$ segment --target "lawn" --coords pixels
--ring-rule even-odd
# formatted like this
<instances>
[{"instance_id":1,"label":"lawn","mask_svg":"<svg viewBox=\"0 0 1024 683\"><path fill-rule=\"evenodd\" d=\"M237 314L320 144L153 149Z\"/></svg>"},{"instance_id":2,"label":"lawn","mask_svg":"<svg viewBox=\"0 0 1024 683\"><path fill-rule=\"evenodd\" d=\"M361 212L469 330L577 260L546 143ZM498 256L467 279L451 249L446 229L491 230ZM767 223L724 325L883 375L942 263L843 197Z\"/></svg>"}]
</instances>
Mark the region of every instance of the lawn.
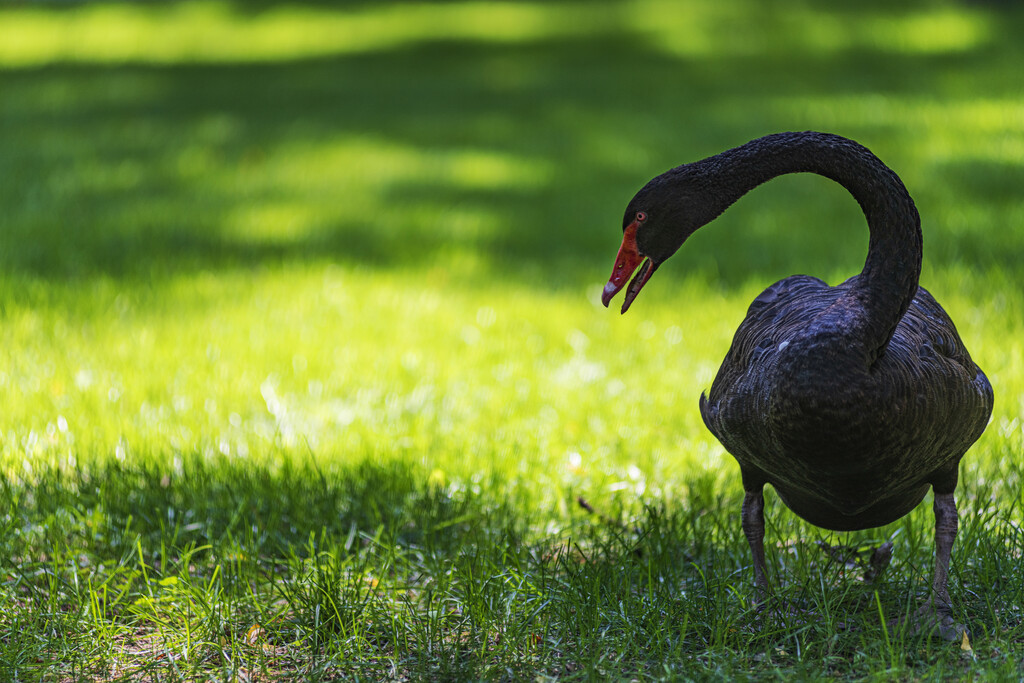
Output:
<instances>
[{"instance_id":1,"label":"lawn","mask_svg":"<svg viewBox=\"0 0 1024 683\"><path fill-rule=\"evenodd\" d=\"M805 3L623 1L339 3L195 1L118 4L17 2L0 5L0 681L367 680L1018 679L1024 676L1024 466L1024 43L1024 10L1010 3L840 2L822 10ZM653 175L772 131L826 129L866 144L901 175L922 212L925 245L923 283L947 309L997 392L992 424L962 463L951 587L957 617L971 629L969 643L930 642L886 623L918 606L930 586L933 545L930 500L890 527L842 535L810 527L766 493L770 579L802 613L756 616L750 553L741 529L739 467L704 428L696 408L753 296L780 277L807 272L837 283L862 267L868 236L858 205L837 185L814 175L781 177L744 198L659 270L625 317L599 303L617 249L625 202ZM816 543L868 547L893 538L893 566L874 584L820 550Z\"/></svg>"}]
</instances>

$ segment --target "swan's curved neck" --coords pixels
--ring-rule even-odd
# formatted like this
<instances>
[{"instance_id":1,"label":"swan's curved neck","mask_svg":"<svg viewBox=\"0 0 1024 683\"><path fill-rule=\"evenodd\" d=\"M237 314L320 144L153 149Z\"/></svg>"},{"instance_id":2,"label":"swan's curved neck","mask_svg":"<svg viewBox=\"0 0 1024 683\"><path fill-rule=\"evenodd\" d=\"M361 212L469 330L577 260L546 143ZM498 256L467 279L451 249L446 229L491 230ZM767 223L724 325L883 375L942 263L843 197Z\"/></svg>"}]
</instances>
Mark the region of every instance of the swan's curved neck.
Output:
<instances>
[{"instance_id":1,"label":"swan's curved neck","mask_svg":"<svg viewBox=\"0 0 1024 683\"><path fill-rule=\"evenodd\" d=\"M922 260L922 240L919 215L913 201L899 177L866 148L843 137L818 133L783 133L765 137L697 163L707 165L706 173L714 178L714 185L722 188L723 210L753 188L779 175L801 172L815 173L830 178L845 187L859 203L866 217L870 232L867 258L862 273L854 281L847 295L836 303L837 320L859 340L873 359L888 343L899 321L917 292Z\"/></svg>"}]
</instances>

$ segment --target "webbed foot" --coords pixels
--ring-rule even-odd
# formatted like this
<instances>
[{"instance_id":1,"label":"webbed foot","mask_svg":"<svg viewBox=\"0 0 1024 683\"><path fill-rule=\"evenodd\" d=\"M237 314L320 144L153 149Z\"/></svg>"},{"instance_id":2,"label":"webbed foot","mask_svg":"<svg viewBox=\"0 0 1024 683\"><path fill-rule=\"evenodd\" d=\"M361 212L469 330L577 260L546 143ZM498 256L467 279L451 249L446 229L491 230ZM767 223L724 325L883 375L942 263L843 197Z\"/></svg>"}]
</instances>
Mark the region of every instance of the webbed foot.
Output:
<instances>
[{"instance_id":1,"label":"webbed foot","mask_svg":"<svg viewBox=\"0 0 1024 683\"><path fill-rule=\"evenodd\" d=\"M779 628L786 629L801 627L820 620L813 609L807 609L792 601L773 594L759 594L753 603L754 609L751 619L751 626L759 630L766 628L775 629Z\"/></svg>"},{"instance_id":2,"label":"webbed foot","mask_svg":"<svg viewBox=\"0 0 1024 683\"><path fill-rule=\"evenodd\" d=\"M949 605L944 605L931 599L914 612L908 616L890 621L890 627L896 627L903 624L909 627L909 635L936 637L949 642L958 642L962 640L967 630L964 625L956 623Z\"/></svg>"},{"instance_id":3,"label":"webbed foot","mask_svg":"<svg viewBox=\"0 0 1024 683\"><path fill-rule=\"evenodd\" d=\"M891 562L893 547L892 541L888 541L876 547L838 546L830 545L822 541L818 541L817 546L834 560L850 570L859 569L863 571L862 580L866 583L871 583L878 579Z\"/></svg>"},{"instance_id":4,"label":"webbed foot","mask_svg":"<svg viewBox=\"0 0 1024 683\"><path fill-rule=\"evenodd\" d=\"M892 557L893 545L892 540L887 542L874 549L868 561L868 566L864 574L864 581L870 583L878 579L891 562Z\"/></svg>"}]
</instances>

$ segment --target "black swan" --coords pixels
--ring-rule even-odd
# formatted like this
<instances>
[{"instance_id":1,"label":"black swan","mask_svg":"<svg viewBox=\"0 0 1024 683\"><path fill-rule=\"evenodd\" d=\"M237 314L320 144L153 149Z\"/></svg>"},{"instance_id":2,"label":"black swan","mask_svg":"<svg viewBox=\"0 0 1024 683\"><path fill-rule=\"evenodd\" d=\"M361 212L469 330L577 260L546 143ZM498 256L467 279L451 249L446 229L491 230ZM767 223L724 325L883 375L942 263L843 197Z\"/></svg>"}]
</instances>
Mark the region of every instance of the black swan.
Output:
<instances>
[{"instance_id":1,"label":"black swan","mask_svg":"<svg viewBox=\"0 0 1024 683\"><path fill-rule=\"evenodd\" d=\"M972 360L947 313L919 283L922 257L920 219L914 203L898 176L862 145L836 135L805 132L769 135L704 160L680 166L651 179L629 202L623 222L623 241L602 299L605 307L633 273L622 308L624 314L653 273L694 231L713 220L749 190L779 175L800 172L818 173L843 185L861 205L871 233L863 272L834 287L805 274L788 277L768 287L752 302L708 394L700 397L700 410L705 424L739 463L745 495L742 507L742 526L752 551L755 582L761 596L768 594L764 549L763 486L770 483L791 511L817 526L842 532L886 525L909 513L933 488L936 554L931 599L914 614L913 630L935 632L946 639L959 639L964 628L954 622L947 585L950 557L959 522L954 498L960 458L985 430L993 405L993 390L985 375Z\"/></svg>"}]
</instances>

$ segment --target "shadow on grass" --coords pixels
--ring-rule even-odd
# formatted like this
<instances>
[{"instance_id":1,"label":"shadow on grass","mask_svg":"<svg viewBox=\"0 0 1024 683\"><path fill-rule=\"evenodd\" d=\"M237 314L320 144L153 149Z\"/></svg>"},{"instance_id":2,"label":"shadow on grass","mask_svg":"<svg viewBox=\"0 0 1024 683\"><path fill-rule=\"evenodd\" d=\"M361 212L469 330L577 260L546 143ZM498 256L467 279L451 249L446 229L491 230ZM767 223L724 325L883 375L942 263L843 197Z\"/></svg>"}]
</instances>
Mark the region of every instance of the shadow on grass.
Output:
<instances>
[{"instance_id":1,"label":"shadow on grass","mask_svg":"<svg viewBox=\"0 0 1024 683\"><path fill-rule=\"evenodd\" d=\"M601 280L615 252L622 208L635 190L655 173L779 129L818 127L813 115L794 114L805 99L868 96L926 99L979 70L978 83L1000 83L1015 64L1015 51L1000 39L949 60L860 49L815 55L781 50L764 55L688 58L666 55L634 35L601 35L509 45L441 41L345 57L250 65L95 66L70 64L0 72L6 103L0 113L0 206L6 215L0 242L0 268L55 280L100 276L152 278L183 271L326 259L378 268L442 266L459 253L473 253L496 277L533 278L538 269L569 282ZM714 269L725 286L797 272L857 272L868 239L855 202L827 182L801 180L781 183L741 203L698 239L704 244L675 258L677 272ZM861 139L900 170L914 194L946 213L960 202L988 222L1010 214L1024 179L1021 166L953 161L941 171L948 185L938 189L914 186L915 169L899 168L900 142L906 123L883 117L857 120L837 131ZM960 233L941 216L924 216L933 262L1016 268L1024 256L1024 241L1015 230ZM1024 14L1007 11L1004 26L1020 25Z\"/></svg>"},{"instance_id":2,"label":"shadow on grass","mask_svg":"<svg viewBox=\"0 0 1024 683\"><path fill-rule=\"evenodd\" d=\"M112 660L162 668L160 652L184 649L197 673L224 647L243 657L255 624L273 658L323 664L327 673L378 677L397 670L421 677L499 678L537 675L593 677L605 673L676 677L699 671L736 675L765 668L863 676L901 656L901 666L926 671L939 660L959 672L965 665L957 647L935 646L902 632L882 633L878 609L895 616L916 608L926 590L931 554L930 516L920 509L903 522L895 562L880 585L859 584L848 569L818 550L802 524L796 540L777 539L795 520L769 495L771 579L787 605L800 605L805 612L759 615L753 610L749 552L738 520L739 492L725 494L712 476L689 481L686 504L668 510L657 504L634 515L629 523L582 513L562 518L563 531L552 531L553 512L509 496L502 482L481 482L479 491L438 488L417 466L369 462L325 472L298 459L264 467L229 459L193 457L173 468L110 461L98 466L37 467L31 481L0 479L0 563L7 569L0 652L11 662L42 647L90 670ZM1004 640L1021 628L1016 609L1022 589L1021 564L1004 557L1020 548L1021 537L1014 526L966 514L955 563L954 601L970 618L974 638L995 630ZM96 631L120 634L113 641L87 642ZM965 499L989 494L967 482ZM31 671L16 664L5 673Z\"/></svg>"},{"instance_id":3,"label":"shadow on grass","mask_svg":"<svg viewBox=\"0 0 1024 683\"><path fill-rule=\"evenodd\" d=\"M232 544L232 539L248 538L267 556L286 557L288 550L305 546L312 536L325 536L337 541L357 532L364 534L384 533L396 543L413 546L440 543L451 536L440 529L456 533L468 503L428 484L424 473L395 461L380 465L368 462L345 468L344 472L321 472L314 463L300 458L285 458L276 466L262 466L221 458L209 459L197 456L169 465L165 463L125 464L112 458L91 466L36 468L32 477L10 480L3 474L2 484L10 526L6 541L15 544L7 553L18 556L16 545L42 533L60 538L62 532L78 535L74 528L90 530L80 541L89 554L107 562L134 551L138 538L149 548Z\"/></svg>"}]
</instances>

